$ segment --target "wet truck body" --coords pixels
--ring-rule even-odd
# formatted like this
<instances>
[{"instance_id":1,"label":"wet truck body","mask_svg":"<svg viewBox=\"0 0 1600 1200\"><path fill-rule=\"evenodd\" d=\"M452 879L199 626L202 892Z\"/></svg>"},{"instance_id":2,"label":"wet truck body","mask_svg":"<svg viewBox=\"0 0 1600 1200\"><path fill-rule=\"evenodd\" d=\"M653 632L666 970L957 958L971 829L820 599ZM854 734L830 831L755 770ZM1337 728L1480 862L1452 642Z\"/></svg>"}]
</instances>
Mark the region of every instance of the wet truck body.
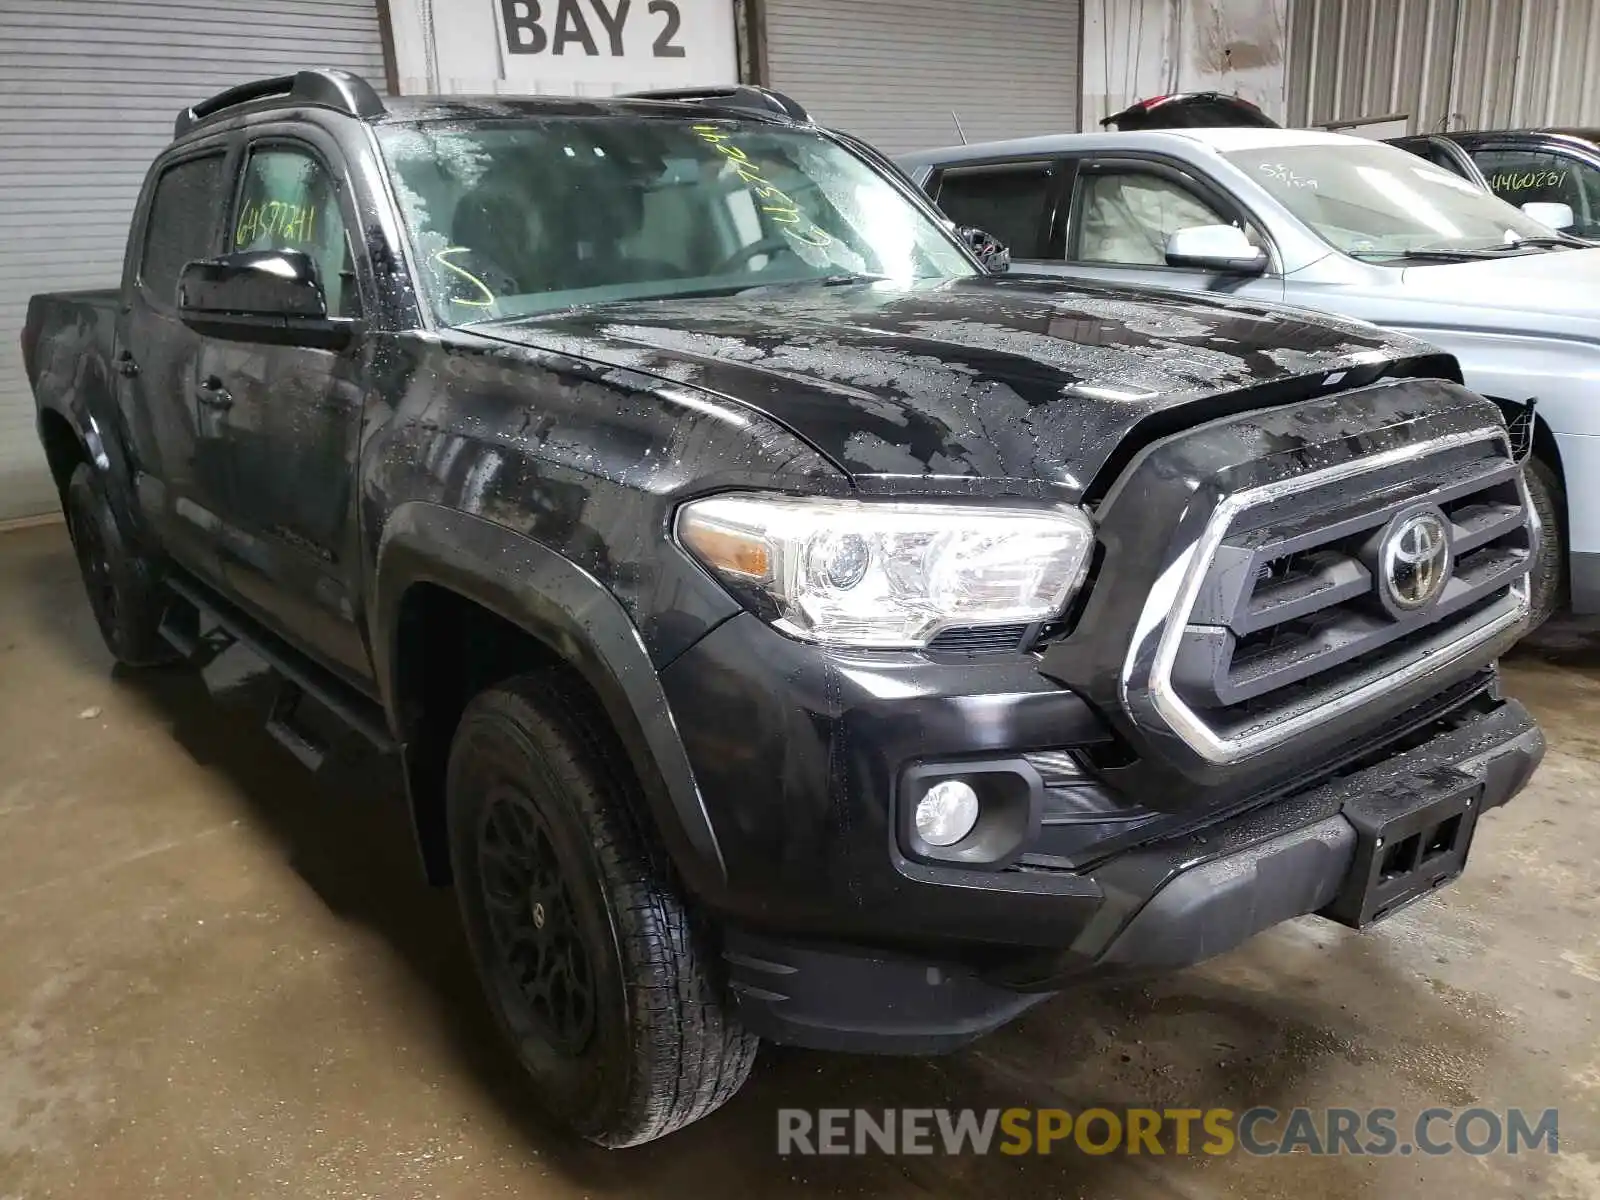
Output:
<instances>
[{"instance_id":1,"label":"wet truck body","mask_svg":"<svg viewBox=\"0 0 1600 1200\"><path fill-rule=\"evenodd\" d=\"M1495 661L1525 619L1527 563L1538 535L1498 409L1463 388L1453 359L1368 326L1239 302L984 272L911 188L886 171L871 178L929 230L941 278L817 276L655 295L444 317L500 289L467 213L494 210L486 182L456 204L452 236L429 250L413 199L432 185L383 139L540 120L584 129L694 127L699 137L828 136L788 112L750 110L744 92L708 98L460 103L308 99L293 91L200 113L153 169L134 224L121 292L35 297L25 337L41 427L108 642L132 661L141 612L166 645L200 657L220 640L260 654L286 681L272 729L311 763L321 750L291 710L316 702L400 758L426 871L460 887L505 847L460 825L482 696L512 679L558 679L622 806L661 911L682 912L727 1069L690 1115L633 1124L573 1118L599 1141L642 1140L719 1103L752 1038L855 1050L928 1053L960 1045L1076 979L1198 962L1279 921L1314 912L1360 927L1452 880L1462 868L1481 814L1515 795L1543 752L1538 728L1497 683ZM304 302L314 254L291 243L318 220L290 210L287 244L239 251L255 153L289 144L321 163L349 239ZM200 155L216 162L180 196L191 235L176 294L165 290L159 181ZM462 901L496 1010L526 1046L496 955L500 926ZM634 1029L648 1008L624 937L617 1020ZM624 929L636 909L597 884L603 928ZM605 1006L577 1054L604 1053ZM681 1020L676 1048L712 1027Z\"/></svg>"}]
</instances>

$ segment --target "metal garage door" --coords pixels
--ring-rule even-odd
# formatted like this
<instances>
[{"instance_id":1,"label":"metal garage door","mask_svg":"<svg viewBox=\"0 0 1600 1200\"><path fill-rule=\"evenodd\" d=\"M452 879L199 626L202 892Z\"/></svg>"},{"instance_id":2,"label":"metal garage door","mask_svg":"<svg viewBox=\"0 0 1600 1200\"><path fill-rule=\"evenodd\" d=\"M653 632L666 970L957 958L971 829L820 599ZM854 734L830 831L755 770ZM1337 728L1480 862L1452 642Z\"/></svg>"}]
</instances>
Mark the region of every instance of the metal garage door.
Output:
<instances>
[{"instance_id":1,"label":"metal garage door","mask_svg":"<svg viewBox=\"0 0 1600 1200\"><path fill-rule=\"evenodd\" d=\"M0 520L52 510L57 503L34 432L33 406L22 368L18 338L29 295L36 291L114 286L118 282L129 217L148 162L171 138L174 116L186 105L241 81L309 66L336 66L356 71L382 89L385 75L375 0L0 0Z\"/></svg>"},{"instance_id":2,"label":"metal garage door","mask_svg":"<svg viewBox=\"0 0 1600 1200\"><path fill-rule=\"evenodd\" d=\"M798 98L820 122L860 135L890 153L959 143L954 111L969 142L1077 130L1079 108L1080 0L876 0L766 0L766 58L771 86Z\"/></svg>"}]
</instances>

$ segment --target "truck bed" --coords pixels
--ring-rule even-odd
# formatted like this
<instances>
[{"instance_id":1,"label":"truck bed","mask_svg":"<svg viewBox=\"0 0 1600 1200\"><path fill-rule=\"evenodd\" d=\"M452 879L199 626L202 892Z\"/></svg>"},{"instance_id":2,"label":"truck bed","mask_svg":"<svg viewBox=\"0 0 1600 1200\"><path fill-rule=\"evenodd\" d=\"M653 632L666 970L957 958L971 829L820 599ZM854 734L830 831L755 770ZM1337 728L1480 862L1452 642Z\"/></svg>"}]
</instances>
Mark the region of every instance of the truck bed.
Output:
<instances>
[{"instance_id":1,"label":"truck bed","mask_svg":"<svg viewBox=\"0 0 1600 1200\"><path fill-rule=\"evenodd\" d=\"M31 297L21 339L24 368L38 405L42 407L47 398L80 386L89 378L109 380L116 319L122 299L118 288L39 293Z\"/></svg>"}]
</instances>

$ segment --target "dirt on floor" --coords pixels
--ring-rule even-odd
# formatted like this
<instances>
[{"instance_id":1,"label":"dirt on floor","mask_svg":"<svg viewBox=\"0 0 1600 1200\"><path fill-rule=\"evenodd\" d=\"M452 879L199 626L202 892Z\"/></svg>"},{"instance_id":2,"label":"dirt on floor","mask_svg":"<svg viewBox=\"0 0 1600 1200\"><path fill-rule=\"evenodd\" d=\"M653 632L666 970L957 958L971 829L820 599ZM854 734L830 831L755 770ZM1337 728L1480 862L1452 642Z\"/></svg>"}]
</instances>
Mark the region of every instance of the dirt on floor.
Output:
<instances>
[{"instance_id":1,"label":"dirt on floor","mask_svg":"<svg viewBox=\"0 0 1600 1200\"><path fill-rule=\"evenodd\" d=\"M753 1081L727 1109L671 1138L631 1152L601 1152L546 1124L496 1040L475 986L449 894L421 883L391 767L372 759L311 776L262 732L257 699L215 704L192 671L114 671L92 623L63 530L57 525L0 536L0 1197L414 1197L1103 1197L1600 1196L1600 1035L1600 883L1600 635L1566 627L1507 664L1506 686L1543 720L1551 749L1530 790L1480 825L1471 865L1459 884L1361 935L1312 918L1285 926L1212 963L1151 984L1063 994L964 1052L934 1060L877 1059L764 1049ZM1068 1143L1052 1155L779 1157L779 1108L968 1108L1395 1108L1402 1136L1425 1108L1559 1110L1559 1153L1350 1156L1210 1154L1163 1155L1085 1154Z\"/></svg>"}]
</instances>

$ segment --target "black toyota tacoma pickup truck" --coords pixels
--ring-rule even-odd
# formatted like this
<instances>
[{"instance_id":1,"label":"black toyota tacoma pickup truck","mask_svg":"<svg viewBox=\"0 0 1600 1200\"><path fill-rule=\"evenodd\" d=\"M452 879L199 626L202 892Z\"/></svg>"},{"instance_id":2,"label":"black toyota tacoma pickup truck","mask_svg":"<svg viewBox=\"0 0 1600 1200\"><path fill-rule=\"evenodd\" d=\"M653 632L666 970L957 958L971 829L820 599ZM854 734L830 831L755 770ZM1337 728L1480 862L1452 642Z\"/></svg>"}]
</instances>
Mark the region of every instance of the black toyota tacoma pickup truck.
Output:
<instances>
[{"instance_id":1,"label":"black toyota tacoma pickup truck","mask_svg":"<svg viewBox=\"0 0 1600 1200\"><path fill-rule=\"evenodd\" d=\"M491 1008L550 1109L593 1140L617 1146L655 1138L716 1108L747 1076L758 1042L922 1054L959 1046L1075 981L1192 964L1302 913L1362 927L1460 873L1481 814L1520 790L1543 753L1540 731L1497 684L1495 661L1525 620L1528 561L1538 533L1498 409L1462 388L1454 360L1366 326L1256 305L999 274L869 147L814 126L790 100L753 89L593 100L385 100L353 77L317 70L233 90L182 113L140 196L120 291L36 296L23 339L39 422L94 610L112 652L130 666L247 649L282 677L268 728L313 765L330 712L400 759L426 873L455 887Z\"/></svg>"}]
</instances>

